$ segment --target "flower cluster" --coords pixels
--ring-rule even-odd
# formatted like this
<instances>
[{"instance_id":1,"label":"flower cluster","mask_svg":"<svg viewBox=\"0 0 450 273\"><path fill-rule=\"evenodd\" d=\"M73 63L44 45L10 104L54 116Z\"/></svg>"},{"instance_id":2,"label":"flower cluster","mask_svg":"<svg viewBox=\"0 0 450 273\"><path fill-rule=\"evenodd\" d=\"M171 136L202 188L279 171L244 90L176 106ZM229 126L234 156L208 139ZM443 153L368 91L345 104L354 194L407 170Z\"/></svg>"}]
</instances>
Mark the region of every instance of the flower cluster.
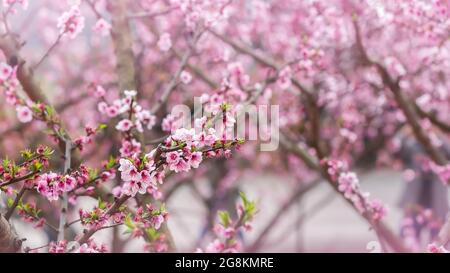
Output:
<instances>
[{"instance_id":1,"label":"flower cluster","mask_svg":"<svg viewBox=\"0 0 450 273\"><path fill-rule=\"evenodd\" d=\"M57 27L59 30L60 35L69 35L70 38L73 39L80 33L81 33L84 27L84 23L85 19L81 14L80 11L79 6L75 5L74 4L69 11L65 12L58 18Z\"/></svg>"},{"instance_id":2,"label":"flower cluster","mask_svg":"<svg viewBox=\"0 0 450 273\"><path fill-rule=\"evenodd\" d=\"M28 0L3 0L3 7L6 8L11 8L16 4L20 4L22 6L23 10L25 10L27 9L29 4Z\"/></svg>"},{"instance_id":3,"label":"flower cluster","mask_svg":"<svg viewBox=\"0 0 450 273\"><path fill-rule=\"evenodd\" d=\"M417 205L409 206L405 212L405 216L402 220L401 225L401 231L406 246L414 251L419 251L421 247L420 236L420 231L418 231L417 227L420 226L422 230L426 230L431 232L429 233L434 233L438 230L442 228L443 222L441 218L433 212L433 210Z\"/></svg>"},{"instance_id":4,"label":"flower cluster","mask_svg":"<svg viewBox=\"0 0 450 273\"><path fill-rule=\"evenodd\" d=\"M450 253L449 249L448 251L444 246L439 246L433 243L427 246L427 253Z\"/></svg>"},{"instance_id":5,"label":"flower cluster","mask_svg":"<svg viewBox=\"0 0 450 273\"><path fill-rule=\"evenodd\" d=\"M324 160L322 163L326 168L328 175L330 175L331 179L337 183L337 189L342 192L345 198L351 201L359 212L363 214L365 213L369 213L372 220L377 221L381 220L387 213L387 208L383 205L381 201L376 199L369 199L370 194L367 192L362 192L360 188L359 180L356 173L347 171L347 164L341 161L333 160Z\"/></svg>"},{"instance_id":6,"label":"flower cluster","mask_svg":"<svg viewBox=\"0 0 450 273\"><path fill-rule=\"evenodd\" d=\"M23 123L27 123L33 120L33 113L29 106L29 104L25 102L17 96L16 91L19 84L16 75L16 68L13 68L7 64L1 61L0 66L0 88L4 90L6 98L6 102L11 105L15 107L17 115L18 120Z\"/></svg>"},{"instance_id":7,"label":"flower cluster","mask_svg":"<svg viewBox=\"0 0 450 273\"><path fill-rule=\"evenodd\" d=\"M120 131L127 132L134 128L140 132L144 132L144 127L150 131L156 123L156 117L148 110L143 109L135 100L137 92L133 90L125 90L124 92L125 98L115 100L110 106L104 100L98 104L98 109L101 113L106 115L111 118L118 116L125 113L131 113L135 119L134 121L128 117L119 121L115 128Z\"/></svg>"},{"instance_id":8,"label":"flower cluster","mask_svg":"<svg viewBox=\"0 0 450 273\"><path fill-rule=\"evenodd\" d=\"M247 231L251 231L252 227L250 223L253 220L254 216L257 212L256 203L249 200L243 192L240 192L241 202L236 205L237 218L233 221L228 211L219 211L218 214L220 222L213 228L218 238L209 244L206 248L206 252L219 253L217 252L226 253L231 253L238 252L241 247L241 243L236 236L237 231L242 228ZM200 249L197 249L197 252L204 252Z\"/></svg>"},{"instance_id":9,"label":"flower cluster","mask_svg":"<svg viewBox=\"0 0 450 273\"><path fill-rule=\"evenodd\" d=\"M430 166L431 170L435 172L441 181L444 185L449 185L450 183L450 164L449 164L442 166L435 164L431 163Z\"/></svg>"},{"instance_id":10,"label":"flower cluster","mask_svg":"<svg viewBox=\"0 0 450 273\"><path fill-rule=\"evenodd\" d=\"M111 203L105 202L99 198L96 206L92 210L88 211L83 209L79 209L79 217L81 224L85 227L93 229L99 229L105 226L108 222L112 222L114 224L121 224L124 222L126 215L124 211L120 209L119 211L111 215L108 214L107 211L111 207Z\"/></svg>"},{"instance_id":11,"label":"flower cluster","mask_svg":"<svg viewBox=\"0 0 450 273\"><path fill-rule=\"evenodd\" d=\"M91 239L86 243L82 244L79 248L74 250L73 252L76 253L104 253L108 251L106 245L102 244L100 246L94 242L95 241Z\"/></svg>"},{"instance_id":12,"label":"flower cluster","mask_svg":"<svg viewBox=\"0 0 450 273\"><path fill-rule=\"evenodd\" d=\"M82 244L81 246L76 242L68 242L65 240L60 241L56 242L50 242L48 252L51 253L65 253L69 252L76 253L103 253L107 252L107 248L104 244L98 245L91 239L86 243Z\"/></svg>"},{"instance_id":13,"label":"flower cluster","mask_svg":"<svg viewBox=\"0 0 450 273\"><path fill-rule=\"evenodd\" d=\"M120 166L118 170L121 172L121 178L124 182L120 193L131 196L135 196L138 192L142 194L146 193L149 187L153 189L157 182L162 183L162 179L164 178L164 173L156 170L154 162L150 157L146 156L139 161L134 159L133 162L128 159L119 159ZM140 167L136 167L137 164Z\"/></svg>"},{"instance_id":14,"label":"flower cluster","mask_svg":"<svg viewBox=\"0 0 450 273\"><path fill-rule=\"evenodd\" d=\"M90 169L83 165L80 165L79 169L65 175L52 172L37 175L33 182L37 191L51 201L55 201L58 200L60 195L65 192L73 192L79 194L83 192L88 194L88 189L82 188L83 186L92 182L96 182L101 183L114 178L115 176L115 171L113 168L114 160L110 160L104 170L98 176L95 170Z\"/></svg>"},{"instance_id":15,"label":"flower cluster","mask_svg":"<svg viewBox=\"0 0 450 273\"><path fill-rule=\"evenodd\" d=\"M17 207L19 215L24 222L33 223L34 223L33 226L34 228L38 228L42 227L45 223L45 219L44 218L40 218L40 213L41 211L37 208L36 203L32 202L28 203L24 203L20 200L19 203Z\"/></svg>"},{"instance_id":16,"label":"flower cluster","mask_svg":"<svg viewBox=\"0 0 450 273\"><path fill-rule=\"evenodd\" d=\"M64 253L66 252L67 242L66 240L61 240L63 241L54 242L50 242L49 247L48 253Z\"/></svg>"},{"instance_id":17,"label":"flower cluster","mask_svg":"<svg viewBox=\"0 0 450 273\"><path fill-rule=\"evenodd\" d=\"M73 177L69 175L61 175L53 172L49 172L38 176L35 180L36 186L36 190L50 201L54 201L58 200L60 195L65 192L68 192L74 189L77 185L77 180Z\"/></svg>"},{"instance_id":18,"label":"flower cluster","mask_svg":"<svg viewBox=\"0 0 450 273\"><path fill-rule=\"evenodd\" d=\"M0 190L2 191L9 192L7 185L13 181L18 181L25 180L25 184L31 188L33 184L33 179L34 175L36 175L49 165L49 159L53 152L50 148L44 146L40 146L35 150L37 151L25 150L20 153L23 160L22 164L17 164L13 161L6 159L4 159L0 165Z\"/></svg>"},{"instance_id":19,"label":"flower cluster","mask_svg":"<svg viewBox=\"0 0 450 273\"><path fill-rule=\"evenodd\" d=\"M214 129L210 128L197 134L195 129L191 129L179 128L170 136L161 145L139 159L136 152L131 158L123 158L119 160L120 166L121 178L124 182L121 192L126 195L134 196L138 193L155 192L155 188L158 183L162 183L166 168L177 173L180 172L186 172L192 169L198 168L204 157L218 157L220 156L231 157L231 148L243 143L237 140L229 141L217 138L214 133Z\"/></svg>"},{"instance_id":20,"label":"flower cluster","mask_svg":"<svg viewBox=\"0 0 450 273\"><path fill-rule=\"evenodd\" d=\"M127 233L131 233L133 237L139 237L144 236L145 229L153 229L156 231L160 229L162 223L167 220L168 214L165 210L165 206L161 206L158 210L153 204L148 204L144 207L138 207L136 212L134 216L127 216L124 221L124 223L127 228Z\"/></svg>"},{"instance_id":21,"label":"flower cluster","mask_svg":"<svg viewBox=\"0 0 450 273\"><path fill-rule=\"evenodd\" d=\"M76 147L81 151L85 150L84 149L84 146L93 142L94 137L98 134L97 133L107 127L105 126L107 125L101 124L96 128L93 128L89 126L86 126L85 128L85 132L86 134L75 139L74 142L75 147Z\"/></svg>"}]
</instances>

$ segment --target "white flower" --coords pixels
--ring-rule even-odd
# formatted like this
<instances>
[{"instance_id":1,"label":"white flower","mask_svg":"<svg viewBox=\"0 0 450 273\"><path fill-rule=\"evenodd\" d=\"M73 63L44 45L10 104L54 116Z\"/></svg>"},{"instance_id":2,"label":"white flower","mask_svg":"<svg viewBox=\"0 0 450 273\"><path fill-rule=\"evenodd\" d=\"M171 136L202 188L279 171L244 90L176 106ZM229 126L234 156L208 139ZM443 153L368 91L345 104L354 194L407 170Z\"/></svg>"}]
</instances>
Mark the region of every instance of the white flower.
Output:
<instances>
[{"instance_id":1,"label":"white flower","mask_svg":"<svg viewBox=\"0 0 450 273\"><path fill-rule=\"evenodd\" d=\"M187 84L189 84L191 82L192 78L191 74L188 72L183 70L181 73L180 78L182 83Z\"/></svg>"},{"instance_id":2,"label":"white flower","mask_svg":"<svg viewBox=\"0 0 450 273\"><path fill-rule=\"evenodd\" d=\"M133 90L125 90L124 92L125 96L130 97L135 97L137 95L137 91Z\"/></svg>"}]
</instances>

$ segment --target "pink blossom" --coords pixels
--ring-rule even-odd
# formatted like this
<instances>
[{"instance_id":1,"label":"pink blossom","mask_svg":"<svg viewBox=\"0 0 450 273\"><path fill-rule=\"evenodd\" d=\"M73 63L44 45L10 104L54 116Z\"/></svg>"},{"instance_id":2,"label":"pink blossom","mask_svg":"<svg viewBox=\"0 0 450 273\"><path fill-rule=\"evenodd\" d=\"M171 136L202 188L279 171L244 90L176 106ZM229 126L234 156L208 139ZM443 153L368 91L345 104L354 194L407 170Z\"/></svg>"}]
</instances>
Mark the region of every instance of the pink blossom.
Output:
<instances>
[{"instance_id":1,"label":"pink blossom","mask_svg":"<svg viewBox=\"0 0 450 273\"><path fill-rule=\"evenodd\" d=\"M49 253L65 253L66 251L67 241L63 240L64 241L54 242L50 242L49 247Z\"/></svg>"},{"instance_id":2,"label":"pink blossom","mask_svg":"<svg viewBox=\"0 0 450 273\"><path fill-rule=\"evenodd\" d=\"M359 182L357 177L355 173L351 172L347 172L345 173L341 173L338 179L338 190L342 192L343 192L346 197L346 198L350 198L353 194L354 193Z\"/></svg>"},{"instance_id":3,"label":"pink blossom","mask_svg":"<svg viewBox=\"0 0 450 273\"><path fill-rule=\"evenodd\" d=\"M179 152L175 151L171 152L166 153L166 159L167 163L172 164L177 164L180 159L180 157Z\"/></svg>"},{"instance_id":4,"label":"pink blossom","mask_svg":"<svg viewBox=\"0 0 450 273\"><path fill-rule=\"evenodd\" d=\"M25 10L27 9L29 4L28 0L3 0L3 7L8 8L17 3L21 5L24 11Z\"/></svg>"},{"instance_id":5,"label":"pink blossom","mask_svg":"<svg viewBox=\"0 0 450 273\"><path fill-rule=\"evenodd\" d=\"M16 105L17 116L20 122L25 123L31 122L33 118L33 114L31 110L26 106L24 106L18 105L17 107Z\"/></svg>"},{"instance_id":6,"label":"pink blossom","mask_svg":"<svg viewBox=\"0 0 450 273\"><path fill-rule=\"evenodd\" d=\"M373 220L378 221L382 219L386 216L387 212L387 208L384 206L380 200L374 200L367 202L369 203L368 205L372 212L373 217L372 215Z\"/></svg>"},{"instance_id":7,"label":"pink blossom","mask_svg":"<svg viewBox=\"0 0 450 273\"><path fill-rule=\"evenodd\" d=\"M176 173L181 172L188 171L190 169L190 165L183 159L181 159L176 162L176 163L169 164L169 169L176 172Z\"/></svg>"},{"instance_id":8,"label":"pink blossom","mask_svg":"<svg viewBox=\"0 0 450 273\"><path fill-rule=\"evenodd\" d=\"M100 85L96 85L95 87L94 96L99 98L105 96L106 92L104 88Z\"/></svg>"},{"instance_id":9,"label":"pink blossom","mask_svg":"<svg viewBox=\"0 0 450 273\"><path fill-rule=\"evenodd\" d=\"M123 132L127 132L128 131L132 128L133 124L131 120L127 119L123 119L116 125L116 129Z\"/></svg>"},{"instance_id":10,"label":"pink blossom","mask_svg":"<svg viewBox=\"0 0 450 273\"><path fill-rule=\"evenodd\" d=\"M202 162L202 153L200 152L194 152L190 154L189 162L192 168L198 168L200 163Z\"/></svg>"},{"instance_id":11,"label":"pink blossom","mask_svg":"<svg viewBox=\"0 0 450 273\"><path fill-rule=\"evenodd\" d=\"M105 20L103 18L99 18L93 27L93 31L103 36L105 36L109 35L111 29L111 25Z\"/></svg>"},{"instance_id":12,"label":"pink blossom","mask_svg":"<svg viewBox=\"0 0 450 273\"><path fill-rule=\"evenodd\" d=\"M153 217L152 216L151 220L153 227L158 230L161 226L161 225L164 221L164 217L161 215L157 215Z\"/></svg>"},{"instance_id":13,"label":"pink blossom","mask_svg":"<svg viewBox=\"0 0 450 273\"><path fill-rule=\"evenodd\" d=\"M120 114L118 107L114 105L112 105L108 107L105 110L105 111L109 118L110 117L115 117Z\"/></svg>"},{"instance_id":14,"label":"pink blossom","mask_svg":"<svg viewBox=\"0 0 450 273\"><path fill-rule=\"evenodd\" d=\"M192 79L192 75L188 72L183 70L181 73L180 78L182 83L187 84L189 84L190 83Z\"/></svg>"},{"instance_id":15,"label":"pink blossom","mask_svg":"<svg viewBox=\"0 0 450 273\"><path fill-rule=\"evenodd\" d=\"M439 246L433 243L427 246L427 252L430 253L450 253L449 249L448 251L444 246Z\"/></svg>"},{"instance_id":16,"label":"pink blossom","mask_svg":"<svg viewBox=\"0 0 450 273\"><path fill-rule=\"evenodd\" d=\"M281 70L277 81L278 86L283 90L288 89L291 85L291 74L292 76L291 68L288 66Z\"/></svg>"},{"instance_id":17,"label":"pink blossom","mask_svg":"<svg viewBox=\"0 0 450 273\"><path fill-rule=\"evenodd\" d=\"M12 67L11 67L7 64L3 62L1 62L0 65L0 80L4 81L5 80L6 80L11 76L13 71Z\"/></svg>"},{"instance_id":18,"label":"pink blossom","mask_svg":"<svg viewBox=\"0 0 450 273\"><path fill-rule=\"evenodd\" d=\"M160 37L158 41L158 46L161 51L167 51L172 47L172 43L171 38L169 33L163 33Z\"/></svg>"},{"instance_id":19,"label":"pink blossom","mask_svg":"<svg viewBox=\"0 0 450 273\"><path fill-rule=\"evenodd\" d=\"M69 11L63 13L58 19L58 21L57 26L61 35L68 34L71 39L73 39L82 31L84 27L84 23L85 19L84 18L81 14L78 6L74 4Z\"/></svg>"},{"instance_id":20,"label":"pink blossom","mask_svg":"<svg viewBox=\"0 0 450 273\"><path fill-rule=\"evenodd\" d=\"M222 252L225 248L225 244L223 243L218 239L215 240L207 246L206 251L211 253L215 253Z\"/></svg>"}]
</instances>

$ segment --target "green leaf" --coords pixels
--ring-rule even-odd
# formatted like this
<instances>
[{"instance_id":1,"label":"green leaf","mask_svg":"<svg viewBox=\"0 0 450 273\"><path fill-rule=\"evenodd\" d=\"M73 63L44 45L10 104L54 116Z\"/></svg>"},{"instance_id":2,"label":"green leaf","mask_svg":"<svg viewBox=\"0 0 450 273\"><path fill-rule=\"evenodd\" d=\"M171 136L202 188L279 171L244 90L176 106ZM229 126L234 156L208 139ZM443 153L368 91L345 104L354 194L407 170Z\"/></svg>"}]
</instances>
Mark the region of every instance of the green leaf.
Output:
<instances>
[{"instance_id":1,"label":"green leaf","mask_svg":"<svg viewBox=\"0 0 450 273\"><path fill-rule=\"evenodd\" d=\"M8 172L9 172L9 167L11 163L12 162L8 159L3 159L3 160L2 164L5 171Z\"/></svg>"},{"instance_id":2,"label":"green leaf","mask_svg":"<svg viewBox=\"0 0 450 273\"><path fill-rule=\"evenodd\" d=\"M8 198L7 201L7 206L10 207L13 205L14 201L14 199L12 198Z\"/></svg>"},{"instance_id":3,"label":"green leaf","mask_svg":"<svg viewBox=\"0 0 450 273\"><path fill-rule=\"evenodd\" d=\"M20 152L23 159L24 158L26 161L30 159L34 156L34 154L31 150L27 149L25 150L24 150Z\"/></svg>"},{"instance_id":4,"label":"green leaf","mask_svg":"<svg viewBox=\"0 0 450 273\"><path fill-rule=\"evenodd\" d=\"M103 210L104 209L106 209L107 205L107 204L104 200L103 202L99 196L98 201L98 206L97 204L98 208L99 208Z\"/></svg>"},{"instance_id":5,"label":"green leaf","mask_svg":"<svg viewBox=\"0 0 450 273\"><path fill-rule=\"evenodd\" d=\"M89 174L89 178L90 180L94 179L98 176L98 172L97 170L93 168L89 168L88 170Z\"/></svg>"},{"instance_id":6,"label":"green leaf","mask_svg":"<svg viewBox=\"0 0 450 273\"><path fill-rule=\"evenodd\" d=\"M218 211L218 215L220 219L220 223L225 227L228 227L231 223L231 218L228 211Z\"/></svg>"},{"instance_id":7,"label":"green leaf","mask_svg":"<svg viewBox=\"0 0 450 273\"><path fill-rule=\"evenodd\" d=\"M56 111L55 110L52 106L48 105L46 105L45 108L45 110L47 114L49 117L53 117Z\"/></svg>"},{"instance_id":8,"label":"green leaf","mask_svg":"<svg viewBox=\"0 0 450 273\"><path fill-rule=\"evenodd\" d=\"M43 150L43 155L46 157L50 157L54 152L54 150L49 147L45 147L44 152Z\"/></svg>"},{"instance_id":9,"label":"green leaf","mask_svg":"<svg viewBox=\"0 0 450 273\"><path fill-rule=\"evenodd\" d=\"M109 159L106 165L106 169L110 169L113 168L116 163L116 162L115 158L111 155L110 155Z\"/></svg>"},{"instance_id":10,"label":"green leaf","mask_svg":"<svg viewBox=\"0 0 450 273\"><path fill-rule=\"evenodd\" d=\"M147 235L152 241L156 240L160 236L157 230L153 228L148 228L146 229L145 230L145 231Z\"/></svg>"},{"instance_id":11,"label":"green leaf","mask_svg":"<svg viewBox=\"0 0 450 273\"><path fill-rule=\"evenodd\" d=\"M35 161L31 167L31 169L33 172L37 172L42 170L43 166L43 164L41 162L37 161L36 163Z\"/></svg>"},{"instance_id":12,"label":"green leaf","mask_svg":"<svg viewBox=\"0 0 450 273\"><path fill-rule=\"evenodd\" d=\"M37 114L41 113L41 110L39 106L37 106L39 105L35 103L35 105L34 103L31 107L31 110L35 113L39 113Z\"/></svg>"},{"instance_id":13,"label":"green leaf","mask_svg":"<svg viewBox=\"0 0 450 273\"><path fill-rule=\"evenodd\" d=\"M97 127L96 131L100 131L106 129L108 126L105 124L99 124Z\"/></svg>"},{"instance_id":14,"label":"green leaf","mask_svg":"<svg viewBox=\"0 0 450 273\"><path fill-rule=\"evenodd\" d=\"M232 105L226 102L223 102L220 107L221 107L221 110L225 111L229 111L227 110L231 109L231 107Z\"/></svg>"},{"instance_id":15,"label":"green leaf","mask_svg":"<svg viewBox=\"0 0 450 273\"><path fill-rule=\"evenodd\" d=\"M256 214L257 210L256 206L256 202L251 201L249 200L244 192L240 192L240 196L242 200L244 209L244 222L245 222L252 219L255 214Z\"/></svg>"},{"instance_id":16,"label":"green leaf","mask_svg":"<svg viewBox=\"0 0 450 273\"><path fill-rule=\"evenodd\" d=\"M124 223L125 226L132 230L132 228L133 230L135 226L130 216L131 215L127 215L125 218Z\"/></svg>"}]
</instances>

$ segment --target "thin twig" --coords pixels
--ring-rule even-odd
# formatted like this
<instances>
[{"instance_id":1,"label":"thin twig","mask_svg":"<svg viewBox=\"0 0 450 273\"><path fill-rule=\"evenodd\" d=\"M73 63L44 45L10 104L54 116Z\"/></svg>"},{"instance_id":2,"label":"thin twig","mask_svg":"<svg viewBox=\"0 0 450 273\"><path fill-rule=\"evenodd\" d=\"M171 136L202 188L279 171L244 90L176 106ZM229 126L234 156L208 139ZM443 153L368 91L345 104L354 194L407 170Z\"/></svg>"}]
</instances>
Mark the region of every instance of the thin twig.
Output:
<instances>
[{"instance_id":1,"label":"thin twig","mask_svg":"<svg viewBox=\"0 0 450 273\"><path fill-rule=\"evenodd\" d=\"M38 62L33 66L33 70L37 70L38 68L50 54L56 47L60 41L62 36L60 33L55 41L48 49Z\"/></svg>"},{"instance_id":2,"label":"thin twig","mask_svg":"<svg viewBox=\"0 0 450 273\"><path fill-rule=\"evenodd\" d=\"M25 185L23 185L21 189L17 195L13 203L5 215L5 219L8 220L9 220L12 215L13 214L15 209L18 205L20 201L27 189Z\"/></svg>"}]
</instances>

